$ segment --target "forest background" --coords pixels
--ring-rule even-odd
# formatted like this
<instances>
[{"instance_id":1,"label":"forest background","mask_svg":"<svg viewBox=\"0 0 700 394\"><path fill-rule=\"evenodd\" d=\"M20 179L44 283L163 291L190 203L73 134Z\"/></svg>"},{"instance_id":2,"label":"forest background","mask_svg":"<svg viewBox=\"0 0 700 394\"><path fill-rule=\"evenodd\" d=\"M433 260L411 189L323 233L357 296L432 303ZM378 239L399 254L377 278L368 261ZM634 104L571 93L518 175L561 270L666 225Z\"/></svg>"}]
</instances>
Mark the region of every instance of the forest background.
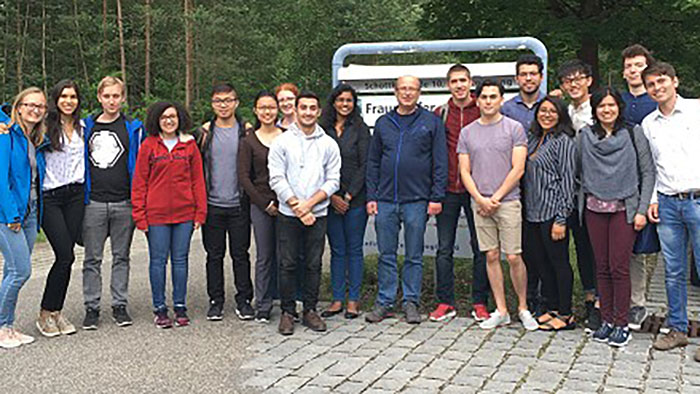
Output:
<instances>
[{"instance_id":1,"label":"forest background","mask_svg":"<svg viewBox=\"0 0 700 394\"><path fill-rule=\"evenodd\" d=\"M242 100L239 111L245 116L251 116L251 100L260 89L272 89L279 82L291 81L325 96L331 89L331 60L335 51L344 43L489 37L532 36L541 40L549 50L549 87L557 86L553 77L558 64L576 56L593 65L596 83L623 86L620 53L627 44L640 43L648 47L657 58L672 63L679 73L681 94L696 98L700 93L700 0L287 0L279 2L232 0L0 0L0 28L3 34L0 67L0 100L7 103L21 89L33 85L48 89L62 78L73 78L82 89L85 114L97 110L96 85L104 75L122 76L127 82L129 111L142 118L148 104L158 100L178 100L189 106L196 124L209 116L209 93L213 82L228 81L235 86ZM357 64L393 64L501 61L513 61L519 53L505 52L424 54L350 57L345 61Z\"/></svg>"}]
</instances>

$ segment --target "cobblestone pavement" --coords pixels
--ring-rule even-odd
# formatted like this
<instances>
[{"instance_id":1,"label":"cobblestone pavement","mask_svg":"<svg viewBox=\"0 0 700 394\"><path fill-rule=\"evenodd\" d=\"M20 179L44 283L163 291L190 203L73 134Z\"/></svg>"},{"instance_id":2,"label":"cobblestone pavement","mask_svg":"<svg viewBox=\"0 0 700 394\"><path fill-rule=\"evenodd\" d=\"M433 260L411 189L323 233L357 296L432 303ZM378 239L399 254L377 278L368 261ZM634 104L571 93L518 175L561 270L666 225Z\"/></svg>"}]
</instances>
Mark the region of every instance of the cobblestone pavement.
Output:
<instances>
[{"instance_id":1,"label":"cobblestone pavement","mask_svg":"<svg viewBox=\"0 0 700 394\"><path fill-rule=\"evenodd\" d=\"M278 308L270 325L238 321L233 314L232 302L227 304L227 317L222 323L205 322L206 298L201 240L198 232L193 240L190 265L189 305L194 325L185 329L157 330L152 326L147 265L147 252L143 234L137 233L134 238L130 292L130 308L136 324L123 330L111 324L107 310L98 332L80 331L74 336L49 339L39 337L32 325L47 273L53 258L48 244L38 244L33 257L33 277L19 296L17 327L37 337L36 344L0 353L0 385L4 392L20 393L103 392L125 393L162 392L174 393L219 392L319 393L328 392L351 393L474 393L543 393L637 393L641 392L700 393L700 364L692 360L700 341L694 337L687 349L659 352L650 349L653 338L650 334L633 334L633 341L621 351L592 341L580 329L562 333L525 332L518 323L493 331L482 331L470 318L458 318L446 323L424 322L416 327L394 318L371 326L362 319L346 320L338 316L327 320L329 330L325 333L312 332L298 325L294 336L284 337L277 333ZM78 256L64 313L77 324L82 318L81 274L82 249L76 248ZM649 306L661 310L665 301L662 269L657 269L650 278ZM689 310L698 310L698 289L689 287ZM108 308L108 260L105 265L103 310ZM227 283L231 285L230 269L226 269Z\"/></svg>"},{"instance_id":2,"label":"cobblestone pavement","mask_svg":"<svg viewBox=\"0 0 700 394\"><path fill-rule=\"evenodd\" d=\"M247 350L258 355L242 365L252 376L243 384L268 393L322 393L327 392L350 393L495 393L513 392L522 393L657 393L700 392L700 364L692 360L699 341L694 338L686 349L659 353L651 348L653 337L649 334L633 334L634 338L626 348L617 350L589 339L581 329L560 333L525 332L518 323L492 331L481 330L471 318L458 318L446 323L424 322L416 327L393 318L372 326L361 319L349 320L332 318L327 320L330 329L325 333L316 333L297 325L294 336L284 337L276 333L276 322L252 333L252 343Z\"/></svg>"}]
</instances>

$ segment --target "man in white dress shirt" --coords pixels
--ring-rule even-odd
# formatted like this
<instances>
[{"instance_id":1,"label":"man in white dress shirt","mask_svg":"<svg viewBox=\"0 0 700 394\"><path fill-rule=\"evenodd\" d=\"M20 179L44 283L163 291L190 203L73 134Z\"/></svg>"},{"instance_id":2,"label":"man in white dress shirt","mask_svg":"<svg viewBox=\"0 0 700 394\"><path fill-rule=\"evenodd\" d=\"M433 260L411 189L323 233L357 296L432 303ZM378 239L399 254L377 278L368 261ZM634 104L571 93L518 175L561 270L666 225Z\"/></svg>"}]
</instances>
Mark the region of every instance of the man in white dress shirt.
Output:
<instances>
[{"instance_id":1,"label":"man in white dress shirt","mask_svg":"<svg viewBox=\"0 0 700 394\"><path fill-rule=\"evenodd\" d=\"M694 252L696 266L700 266L700 174L698 170L700 145L700 101L683 99L676 91L679 82L674 69L670 64L659 62L646 68L642 75L647 92L658 105L657 109L644 118L642 126L651 148L657 171L657 180L648 213L649 219L658 224L658 231L665 263L665 281L668 304L667 324L671 331L655 341L654 348L658 350L668 350L688 344L687 290L687 242L691 242ZM700 361L700 348L695 355L696 361Z\"/></svg>"}]
</instances>

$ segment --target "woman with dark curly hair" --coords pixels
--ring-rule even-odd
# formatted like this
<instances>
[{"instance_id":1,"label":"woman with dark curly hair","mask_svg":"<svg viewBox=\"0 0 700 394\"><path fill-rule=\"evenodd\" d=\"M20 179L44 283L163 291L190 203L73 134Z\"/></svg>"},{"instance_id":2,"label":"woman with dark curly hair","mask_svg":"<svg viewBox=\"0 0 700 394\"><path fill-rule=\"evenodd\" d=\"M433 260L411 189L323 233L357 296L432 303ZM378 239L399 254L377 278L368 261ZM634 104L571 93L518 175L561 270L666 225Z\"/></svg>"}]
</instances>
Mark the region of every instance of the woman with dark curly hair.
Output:
<instances>
[{"instance_id":1,"label":"woman with dark curly hair","mask_svg":"<svg viewBox=\"0 0 700 394\"><path fill-rule=\"evenodd\" d=\"M143 143L138 154L133 180L132 193L133 216L136 227L146 233L149 247L149 269L156 328L171 328L173 323L168 314L165 297L166 263L170 255L173 289L174 325L179 326L188 326L190 321L186 313L186 302L189 250L192 233L202 225L206 219L207 201L201 156L194 138L187 132L192 126L188 112L179 103L157 102L148 108L146 128L149 135Z\"/></svg>"}]
</instances>

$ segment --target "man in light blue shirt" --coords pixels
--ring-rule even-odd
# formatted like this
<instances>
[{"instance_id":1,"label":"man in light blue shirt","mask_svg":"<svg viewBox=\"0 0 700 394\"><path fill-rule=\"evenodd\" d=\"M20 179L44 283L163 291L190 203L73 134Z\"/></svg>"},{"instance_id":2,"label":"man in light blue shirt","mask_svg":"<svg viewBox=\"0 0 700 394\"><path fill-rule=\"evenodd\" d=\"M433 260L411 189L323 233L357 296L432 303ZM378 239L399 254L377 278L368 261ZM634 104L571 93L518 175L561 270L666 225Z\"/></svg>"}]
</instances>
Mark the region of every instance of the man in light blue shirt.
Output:
<instances>
[{"instance_id":1,"label":"man in light blue shirt","mask_svg":"<svg viewBox=\"0 0 700 394\"><path fill-rule=\"evenodd\" d=\"M521 123L527 133L531 123L535 116L534 111L535 105L545 96L539 91L543 75L543 62L538 56L531 54L527 54L519 57L516 63L516 81L519 86L519 94L511 99L505 102L501 110L502 114Z\"/></svg>"}]
</instances>

